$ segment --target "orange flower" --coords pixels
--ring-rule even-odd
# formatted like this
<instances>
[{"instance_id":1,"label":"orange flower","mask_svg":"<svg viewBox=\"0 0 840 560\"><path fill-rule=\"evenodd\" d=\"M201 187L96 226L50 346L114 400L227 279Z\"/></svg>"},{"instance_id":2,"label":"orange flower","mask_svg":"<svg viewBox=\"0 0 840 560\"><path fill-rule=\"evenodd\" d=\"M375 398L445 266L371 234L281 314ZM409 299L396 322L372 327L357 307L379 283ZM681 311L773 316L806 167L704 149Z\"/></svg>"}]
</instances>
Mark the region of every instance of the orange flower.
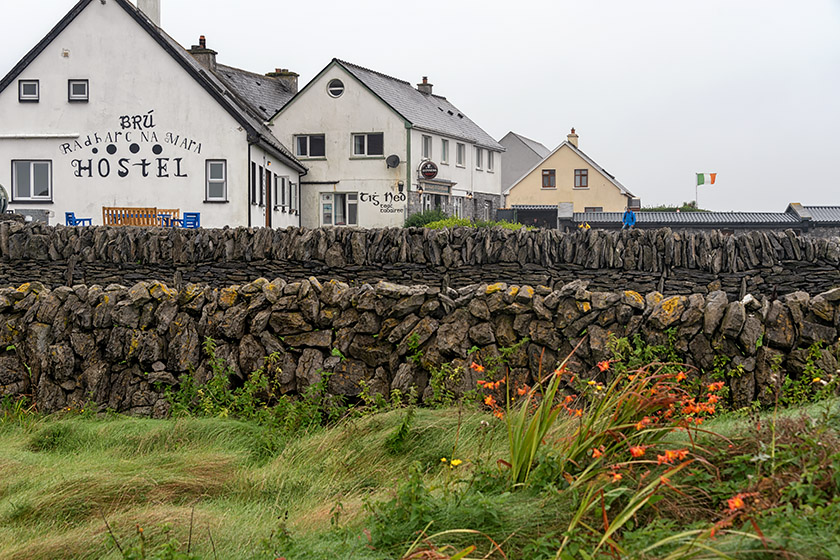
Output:
<instances>
[{"instance_id":1,"label":"orange flower","mask_svg":"<svg viewBox=\"0 0 840 560\"><path fill-rule=\"evenodd\" d=\"M517 394L520 396L524 395L530 391L530 389L528 385L524 385L517 390Z\"/></svg>"},{"instance_id":2,"label":"orange flower","mask_svg":"<svg viewBox=\"0 0 840 560\"><path fill-rule=\"evenodd\" d=\"M603 456L603 446L601 446L601 449L595 448L592 449L592 454L593 458L598 458L602 456Z\"/></svg>"},{"instance_id":3,"label":"orange flower","mask_svg":"<svg viewBox=\"0 0 840 560\"><path fill-rule=\"evenodd\" d=\"M472 362L471 367L471 369L475 370L476 372L481 373L485 371L485 367L475 362Z\"/></svg>"},{"instance_id":4,"label":"orange flower","mask_svg":"<svg viewBox=\"0 0 840 560\"><path fill-rule=\"evenodd\" d=\"M601 372L607 371L610 367L612 360L605 360L598 363L597 362L597 366Z\"/></svg>"},{"instance_id":5,"label":"orange flower","mask_svg":"<svg viewBox=\"0 0 840 560\"><path fill-rule=\"evenodd\" d=\"M730 511L737 511L745 506L744 500L743 502L742 494L737 494L737 495L727 500Z\"/></svg>"},{"instance_id":6,"label":"orange flower","mask_svg":"<svg viewBox=\"0 0 840 560\"><path fill-rule=\"evenodd\" d=\"M678 382L683 380L687 378L687 376L684 372L680 372L676 374L675 380Z\"/></svg>"},{"instance_id":7,"label":"orange flower","mask_svg":"<svg viewBox=\"0 0 840 560\"><path fill-rule=\"evenodd\" d=\"M488 382L484 380L478 380L477 383L479 386L484 387Z\"/></svg>"},{"instance_id":8,"label":"orange flower","mask_svg":"<svg viewBox=\"0 0 840 560\"><path fill-rule=\"evenodd\" d=\"M487 395L484 400L484 402L487 406L492 407L496 406L496 401L493 395Z\"/></svg>"},{"instance_id":9,"label":"orange flower","mask_svg":"<svg viewBox=\"0 0 840 560\"><path fill-rule=\"evenodd\" d=\"M633 457L636 458L642 457L645 454L646 450L644 446L633 446L631 447L630 448L630 452Z\"/></svg>"},{"instance_id":10,"label":"orange flower","mask_svg":"<svg viewBox=\"0 0 840 560\"><path fill-rule=\"evenodd\" d=\"M567 395L564 400L564 404L568 404L572 402L574 399L575 398L574 395Z\"/></svg>"},{"instance_id":11,"label":"orange flower","mask_svg":"<svg viewBox=\"0 0 840 560\"><path fill-rule=\"evenodd\" d=\"M688 455L688 451L687 449L683 449L676 452L676 455L677 459L681 461L686 459Z\"/></svg>"},{"instance_id":12,"label":"orange flower","mask_svg":"<svg viewBox=\"0 0 840 560\"><path fill-rule=\"evenodd\" d=\"M574 411L573 412L575 417L580 417L582 416L583 410L581 409L574 409Z\"/></svg>"},{"instance_id":13,"label":"orange flower","mask_svg":"<svg viewBox=\"0 0 840 560\"><path fill-rule=\"evenodd\" d=\"M636 430L639 431L643 429L648 425L652 422L651 421L649 417L645 416L642 420L637 423L635 427Z\"/></svg>"},{"instance_id":14,"label":"orange flower","mask_svg":"<svg viewBox=\"0 0 840 560\"><path fill-rule=\"evenodd\" d=\"M493 413L494 416L500 419L504 419L504 414L502 410L500 409L496 409Z\"/></svg>"},{"instance_id":15,"label":"orange flower","mask_svg":"<svg viewBox=\"0 0 840 560\"><path fill-rule=\"evenodd\" d=\"M720 401L720 396L718 395L709 395L708 403L710 404L714 404Z\"/></svg>"},{"instance_id":16,"label":"orange flower","mask_svg":"<svg viewBox=\"0 0 840 560\"><path fill-rule=\"evenodd\" d=\"M713 392L717 391L723 388L725 384L723 381L719 381L711 384L707 387L708 391Z\"/></svg>"},{"instance_id":17,"label":"orange flower","mask_svg":"<svg viewBox=\"0 0 840 560\"><path fill-rule=\"evenodd\" d=\"M622 478L622 474L617 472L612 472L611 475L611 482L617 482L621 480Z\"/></svg>"}]
</instances>

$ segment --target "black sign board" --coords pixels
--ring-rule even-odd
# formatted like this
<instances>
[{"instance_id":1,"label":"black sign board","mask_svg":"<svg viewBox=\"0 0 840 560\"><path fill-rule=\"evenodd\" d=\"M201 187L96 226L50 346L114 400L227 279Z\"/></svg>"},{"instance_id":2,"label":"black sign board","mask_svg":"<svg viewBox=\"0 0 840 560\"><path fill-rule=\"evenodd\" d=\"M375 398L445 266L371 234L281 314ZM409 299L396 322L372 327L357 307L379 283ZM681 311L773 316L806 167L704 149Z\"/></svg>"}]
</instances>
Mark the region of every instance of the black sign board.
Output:
<instances>
[{"instance_id":1,"label":"black sign board","mask_svg":"<svg viewBox=\"0 0 840 560\"><path fill-rule=\"evenodd\" d=\"M431 161L426 161L421 164L419 169L420 175L425 179L433 179L437 177L438 171L438 166Z\"/></svg>"}]
</instances>

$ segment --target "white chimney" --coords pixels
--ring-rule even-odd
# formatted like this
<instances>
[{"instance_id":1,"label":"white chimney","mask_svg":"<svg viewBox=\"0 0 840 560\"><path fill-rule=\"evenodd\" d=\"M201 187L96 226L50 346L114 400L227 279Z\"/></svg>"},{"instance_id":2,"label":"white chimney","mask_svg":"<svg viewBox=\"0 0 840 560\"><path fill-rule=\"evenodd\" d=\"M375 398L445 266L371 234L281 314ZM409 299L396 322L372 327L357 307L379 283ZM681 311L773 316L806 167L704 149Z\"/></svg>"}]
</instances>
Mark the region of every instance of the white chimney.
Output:
<instances>
[{"instance_id":1,"label":"white chimney","mask_svg":"<svg viewBox=\"0 0 840 560\"><path fill-rule=\"evenodd\" d=\"M156 26L160 27L160 16L161 12L160 5L160 0L138 0L138 7Z\"/></svg>"}]
</instances>

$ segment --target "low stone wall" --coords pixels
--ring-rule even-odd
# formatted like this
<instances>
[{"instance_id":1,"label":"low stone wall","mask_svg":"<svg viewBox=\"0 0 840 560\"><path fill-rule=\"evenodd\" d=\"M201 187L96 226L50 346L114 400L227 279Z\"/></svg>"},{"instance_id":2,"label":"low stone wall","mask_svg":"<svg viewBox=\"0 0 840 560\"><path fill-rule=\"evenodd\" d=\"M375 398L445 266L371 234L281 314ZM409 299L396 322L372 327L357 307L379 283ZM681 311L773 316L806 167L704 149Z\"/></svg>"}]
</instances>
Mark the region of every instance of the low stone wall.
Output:
<instances>
[{"instance_id":1,"label":"low stone wall","mask_svg":"<svg viewBox=\"0 0 840 560\"><path fill-rule=\"evenodd\" d=\"M587 279L593 288L610 290L616 285L644 293L655 290L667 294L703 294L720 289L739 299L746 294L777 296L798 291L818 293L840 284L840 240L797 236L792 232L753 232L731 235L716 232L682 233L668 230L608 232L593 230L564 233L554 230L518 231L462 228L438 231L416 228L364 229L350 228L297 229L204 229L194 230L151 228L66 227L0 222L0 285L14 286L36 280L50 287L118 283L129 285L142 280L156 280L178 288L191 282L219 287L250 282L260 277L298 281L314 276L323 282L334 279L357 285L385 280L401 284L459 288L473 284L502 281L511 284L559 287L575 279Z\"/></svg>"},{"instance_id":2,"label":"low stone wall","mask_svg":"<svg viewBox=\"0 0 840 560\"><path fill-rule=\"evenodd\" d=\"M357 395L363 380L373 392L407 391L414 385L421 396L430 396L429 372L448 362L461 374L451 388L457 392L475 388L476 374L466 369L471 360L485 361L526 338L530 339L509 356L512 379L529 384L583 339L572 368L583 375L597 375L596 363L610 357L609 338L638 335L651 344L670 342L684 361L706 375L714 368L716 355L729 358L731 393L736 406L758 399L767 402L785 375L801 376L807 361L807 346L824 343L817 364L827 372L835 372L840 320L840 287L812 296L798 291L779 300L748 298L733 300L723 292L666 297L655 291L643 296L633 291L590 291L585 281L575 281L555 290L544 286L472 285L458 289L381 283L352 286L335 280L323 284L314 278L290 283L266 279L220 289L190 284L177 291L157 282L140 282L128 288L117 285L47 288L37 282L0 290L0 394L32 394L41 411L53 411L74 403L94 402L118 411L160 417L168 412L162 388L177 385L180 376L192 370L200 381L212 374L201 343L208 337L217 341L217 355L227 362L240 380L265 364L264 356L275 353L278 359L267 371L286 393L298 393L330 371L328 388L332 394Z\"/></svg>"}]
</instances>

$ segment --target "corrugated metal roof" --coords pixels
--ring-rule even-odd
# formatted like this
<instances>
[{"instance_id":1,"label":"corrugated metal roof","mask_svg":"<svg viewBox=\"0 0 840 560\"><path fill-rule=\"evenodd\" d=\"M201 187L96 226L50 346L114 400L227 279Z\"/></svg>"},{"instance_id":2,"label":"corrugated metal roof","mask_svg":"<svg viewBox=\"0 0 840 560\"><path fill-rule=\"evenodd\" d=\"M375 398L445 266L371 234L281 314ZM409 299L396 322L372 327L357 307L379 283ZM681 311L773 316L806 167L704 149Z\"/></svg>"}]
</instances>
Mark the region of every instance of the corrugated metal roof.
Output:
<instances>
[{"instance_id":1,"label":"corrugated metal roof","mask_svg":"<svg viewBox=\"0 0 840 560\"><path fill-rule=\"evenodd\" d=\"M705 225L712 224L777 224L796 223L800 221L794 216L787 213L757 212L642 212L636 212L637 224L649 223L682 225L689 224ZM603 223L622 223L623 212L579 212L574 214L574 222Z\"/></svg>"},{"instance_id":2,"label":"corrugated metal roof","mask_svg":"<svg viewBox=\"0 0 840 560\"><path fill-rule=\"evenodd\" d=\"M445 98L434 94L429 95L420 92L409 83L351 63L336 59L334 60L362 82L384 101L416 127L443 135L462 139L499 151L506 150L501 145Z\"/></svg>"},{"instance_id":3,"label":"corrugated metal roof","mask_svg":"<svg viewBox=\"0 0 840 560\"><path fill-rule=\"evenodd\" d=\"M804 206L812 216L814 222L835 222L840 223L840 207L836 206Z\"/></svg>"}]
</instances>

